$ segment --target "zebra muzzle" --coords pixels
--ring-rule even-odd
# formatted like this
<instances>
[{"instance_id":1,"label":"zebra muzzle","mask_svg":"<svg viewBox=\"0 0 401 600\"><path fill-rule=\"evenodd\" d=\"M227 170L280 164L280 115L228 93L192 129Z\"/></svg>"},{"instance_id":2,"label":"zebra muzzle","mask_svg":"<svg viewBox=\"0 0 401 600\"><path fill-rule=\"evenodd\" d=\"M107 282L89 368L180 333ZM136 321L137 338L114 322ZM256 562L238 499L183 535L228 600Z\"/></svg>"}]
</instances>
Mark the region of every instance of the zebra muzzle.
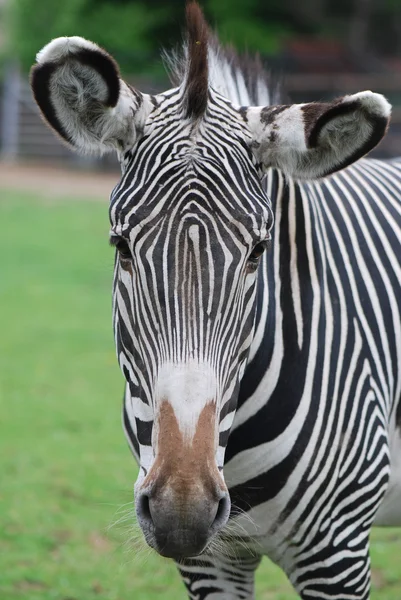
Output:
<instances>
[{"instance_id":1,"label":"zebra muzzle","mask_svg":"<svg viewBox=\"0 0 401 600\"><path fill-rule=\"evenodd\" d=\"M148 544L163 556L176 559L197 556L203 552L212 538L227 522L230 511L230 498L227 491L212 495L208 494L190 495L184 503L179 496L170 492L166 494L154 495L144 492L138 494L136 500L136 508L138 520Z\"/></svg>"}]
</instances>

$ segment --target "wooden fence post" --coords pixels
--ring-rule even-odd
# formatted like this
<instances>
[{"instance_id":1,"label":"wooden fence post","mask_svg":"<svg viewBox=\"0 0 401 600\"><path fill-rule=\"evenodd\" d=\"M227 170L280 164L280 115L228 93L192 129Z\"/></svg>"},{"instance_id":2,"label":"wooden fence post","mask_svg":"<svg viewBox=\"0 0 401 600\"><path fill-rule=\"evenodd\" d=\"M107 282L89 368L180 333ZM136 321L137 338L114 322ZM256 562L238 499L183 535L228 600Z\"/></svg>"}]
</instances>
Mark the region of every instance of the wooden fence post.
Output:
<instances>
[{"instance_id":1,"label":"wooden fence post","mask_svg":"<svg viewBox=\"0 0 401 600\"><path fill-rule=\"evenodd\" d=\"M0 155L3 160L16 161L18 153L19 131L19 110L21 87L21 78L18 63L12 62L6 66L2 100L0 108L0 114L1 124Z\"/></svg>"}]
</instances>

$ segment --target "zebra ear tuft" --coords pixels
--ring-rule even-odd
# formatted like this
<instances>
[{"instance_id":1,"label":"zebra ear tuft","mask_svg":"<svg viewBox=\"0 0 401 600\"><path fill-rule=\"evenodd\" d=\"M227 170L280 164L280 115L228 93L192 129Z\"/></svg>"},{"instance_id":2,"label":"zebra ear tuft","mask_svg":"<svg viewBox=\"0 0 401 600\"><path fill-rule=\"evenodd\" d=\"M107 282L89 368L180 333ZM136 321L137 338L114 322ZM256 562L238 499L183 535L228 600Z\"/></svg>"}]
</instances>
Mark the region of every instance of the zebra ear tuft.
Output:
<instances>
[{"instance_id":1,"label":"zebra ear tuft","mask_svg":"<svg viewBox=\"0 0 401 600\"><path fill-rule=\"evenodd\" d=\"M391 112L391 106L383 96L367 91L340 98L330 103L315 103L266 107L253 107L248 109L247 115L252 137L252 145L257 159L265 168L276 167L295 179L314 179L328 175L351 164L366 154L375 147L386 133Z\"/></svg>"},{"instance_id":2,"label":"zebra ear tuft","mask_svg":"<svg viewBox=\"0 0 401 600\"><path fill-rule=\"evenodd\" d=\"M120 77L118 66L109 54L92 42L79 37L61 37L50 42L37 54L37 64L31 69L31 83L33 94L45 120L64 140L82 153L100 153L114 149L123 151L133 146L143 126L150 104L146 97L128 86Z\"/></svg>"}]
</instances>

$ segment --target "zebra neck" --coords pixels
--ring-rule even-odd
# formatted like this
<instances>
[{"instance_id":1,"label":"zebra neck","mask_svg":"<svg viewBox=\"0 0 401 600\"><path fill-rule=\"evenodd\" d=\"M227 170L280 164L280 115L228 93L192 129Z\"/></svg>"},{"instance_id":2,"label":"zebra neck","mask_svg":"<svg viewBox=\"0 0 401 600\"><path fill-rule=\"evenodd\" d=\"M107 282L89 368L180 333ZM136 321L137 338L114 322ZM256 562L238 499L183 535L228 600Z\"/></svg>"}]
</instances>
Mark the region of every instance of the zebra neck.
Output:
<instances>
[{"instance_id":1,"label":"zebra neck","mask_svg":"<svg viewBox=\"0 0 401 600\"><path fill-rule=\"evenodd\" d=\"M257 296L257 306L254 337L250 350L247 366L241 381L235 418L226 452L227 462L240 449L247 448L247 439L252 439L254 445L264 443L267 429L254 424L253 416L259 422L268 424L271 440L280 435L293 423L297 432L302 425L295 417L301 404L304 391L310 384L307 380L308 368L324 323L313 296L317 281L321 276L321 265L316 265L313 248L316 224L311 216L313 203L308 184L302 184L286 179L280 171L272 171L267 182L268 194L271 199L275 222L273 227L271 249L264 255L264 264L260 266ZM306 398L304 410L308 411L311 397L310 393ZM315 413L318 405L310 407ZM290 437L287 444L292 444Z\"/></svg>"},{"instance_id":2,"label":"zebra neck","mask_svg":"<svg viewBox=\"0 0 401 600\"><path fill-rule=\"evenodd\" d=\"M282 336L286 338L286 345L300 350L304 344L304 319L311 291L311 277L308 254L308 235L313 236L310 225L308 199L304 185L284 177L280 171L272 170L266 183L268 195L271 199L274 216L274 224L272 232L272 244L264 259L265 262L259 273L255 336L251 351L250 360L262 343L273 351L273 344L282 343ZM281 331L280 339L277 339L277 330Z\"/></svg>"}]
</instances>

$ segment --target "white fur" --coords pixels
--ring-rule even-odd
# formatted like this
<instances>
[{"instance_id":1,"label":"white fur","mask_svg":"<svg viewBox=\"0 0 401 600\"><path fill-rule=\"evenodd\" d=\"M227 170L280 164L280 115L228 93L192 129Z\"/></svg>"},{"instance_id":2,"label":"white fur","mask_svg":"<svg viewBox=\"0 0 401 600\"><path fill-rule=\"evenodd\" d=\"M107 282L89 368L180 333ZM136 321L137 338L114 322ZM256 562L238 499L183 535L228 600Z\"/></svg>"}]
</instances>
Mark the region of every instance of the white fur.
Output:
<instances>
[{"instance_id":1,"label":"white fur","mask_svg":"<svg viewBox=\"0 0 401 600\"><path fill-rule=\"evenodd\" d=\"M375 525L380 526L401 526L401 503L400 499L401 495L401 431L398 427L393 433L390 443L391 472L389 484L383 500L375 517Z\"/></svg>"},{"instance_id":2,"label":"white fur","mask_svg":"<svg viewBox=\"0 0 401 600\"><path fill-rule=\"evenodd\" d=\"M302 179L315 179L329 172L333 172L349 157L356 153L360 147L364 145L371 134L374 126L369 118L378 116L388 119L391 112L391 106L382 95L366 91L344 97L341 101L345 104L359 100L361 105L348 114L336 115L320 129L317 148L308 148L305 133L304 113L302 109L307 104L295 104L280 112L267 123L261 120L263 107L250 107L247 112L248 122L253 141L252 146L259 162L261 162L266 170L270 167L278 168L291 177ZM328 103L327 108L332 108Z\"/></svg>"},{"instance_id":3,"label":"white fur","mask_svg":"<svg viewBox=\"0 0 401 600\"><path fill-rule=\"evenodd\" d=\"M299 156L307 152L305 140L304 123L301 108L304 104L293 105L282 113L279 113L272 123L268 124L261 122L261 107L252 107L248 109L248 121L250 128L253 133L253 145L255 153L261 161L266 169L270 167L277 167L289 174L296 168L297 161ZM277 142L271 139L275 134L277 137Z\"/></svg>"},{"instance_id":4,"label":"white fur","mask_svg":"<svg viewBox=\"0 0 401 600\"><path fill-rule=\"evenodd\" d=\"M87 49L101 52L106 55L95 43L78 36L73 36L71 37L63 37L55 38L45 46L37 53L36 60L38 64L44 64L47 62L56 62L65 58L66 56L75 54L83 49Z\"/></svg>"},{"instance_id":5,"label":"white fur","mask_svg":"<svg viewBox=\"0 0 401 600\"><path fill-rule=\"evenodd\" d=\"M348 95L343 98L343 102L352 102L358 100L362 102L364 108L369 112L385 118L390 118L391 114L392 106L386 99L383 95L371 92L372 91L363 91L352 95Z\"/></svg>"},{"instance_id":6,"label":"white fur","mask_svg":"<svg viewBox=\"0 0 401 600\"><path fill-rule=\"evenodd\" d=\"M49 62L60 65L53 72L50 82L50 101L61 124L70 137L75 148L82 153L101 153L113 149L123 152L134 145L152 108L149 96L142 94L139 98L120 78L119 83L120 89L118 102L114 108L105 105L109 92L107 83L96 69L81 63L73 56L83 49L88 49L99 53L106 57L110 56L95 44L79 36L55 38L38 53L37 62L39 66Z\"/></svg>"},{"instance_id":7,"label":"white fur","mask_svg":"<svg viewBox=\"0 0 401 600\"><path fill-rule=\"evenodd\" d=\"M189 360L184 363L165 363L159 370L155 388L155 400L157 405L164 401L168 401L173 408L181 432L186 440L191 441L195 433L201 412L207 404L217 401L218 393L217 378L212 368L207 364L194 360Z\"/></svg>"}]
</instances>

